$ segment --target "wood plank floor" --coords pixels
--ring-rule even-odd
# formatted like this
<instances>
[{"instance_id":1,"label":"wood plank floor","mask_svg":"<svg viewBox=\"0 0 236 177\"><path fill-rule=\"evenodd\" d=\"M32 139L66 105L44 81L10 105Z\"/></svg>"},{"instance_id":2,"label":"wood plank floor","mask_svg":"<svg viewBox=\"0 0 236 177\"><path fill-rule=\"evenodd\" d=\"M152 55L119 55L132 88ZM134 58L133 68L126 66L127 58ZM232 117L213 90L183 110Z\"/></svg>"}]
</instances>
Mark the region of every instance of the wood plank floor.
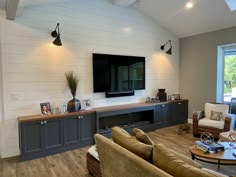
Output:
<instances>
[{"instance_id":1,"label":"wood plank floor","mask_svg":"<svg viewBox=\"0 0 236 177\"><path fill-rule=\"evenodd\" d=\"M36 159L28 161L21 162L18 157L9 158L0 160L0 177L92 177L87 173L86 162L86 153L89 146L84 148L78 149L54 155ZM188 149L193 143L198 138L194 138L191 133L187 133L180 135L177 134L177 130L178 126L169 127L161 129L148 133L151 139L156 143L162 143L180 153L190 156ZM236 166L222 166L218 170L216 165L200 162L206 167L218 171L227 175L236 175Z\"/></svg>"}]
</instances>

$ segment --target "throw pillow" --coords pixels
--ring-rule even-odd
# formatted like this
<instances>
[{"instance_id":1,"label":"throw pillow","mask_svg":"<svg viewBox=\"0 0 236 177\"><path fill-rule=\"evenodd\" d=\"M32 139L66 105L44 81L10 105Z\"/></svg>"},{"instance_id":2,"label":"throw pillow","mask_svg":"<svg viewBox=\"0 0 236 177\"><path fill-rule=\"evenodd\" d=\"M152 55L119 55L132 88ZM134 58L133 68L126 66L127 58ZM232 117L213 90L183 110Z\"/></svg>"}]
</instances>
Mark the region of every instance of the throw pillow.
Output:
<instances>
[{"instance_id":1,"label":"throw pillow","mask_svg":"<svg viewBox=\"0 0 236 177\"><path fill-rule=\"evenodd\" d=\"M133 136L129 135L130 134L125 133L123 129L119 127L113 127L112 130L112 137L113 141L123 147L149 162L152 162L152 154L153 146L145 144L139 141Z\"/></svg>"},{"instance_id":2,"label":"throw pillow","mask_svg":"<svg viewBox=\"0 0 236 177\"><path fill-rule=\"evenodd\" d=\"M154 145L153 154L153 164L164 171L175 177L190 177L188 176L195 177L215 177L215 175L209 173L186 163L182 160L175 156L172 152L168 150L168 148L161 144L156 144Z\"/></svg>"},{"instance_id":3,"label":"throw pillow","mask_svg":"<svg viewBox=\"0 0 236 177\"><path fill-rule=\"evenodd\" d=\"M151 140L147 134L140 129L138 128L134 128L132 131L134 135L139 141L149 145L154 145L153 141Z\"/></svg>"},{"instance_id":4,"label":"throw pillow","mask_svg":"<svg viewBox=\"0 0 236 177\"><path fill-rule=\"evenodd\" d=\"M223 113L221 112L217 112L212 110L211 112L211 116L210 119L213 120L219 121L223 120Z\"/></svg>"}]
</instances>

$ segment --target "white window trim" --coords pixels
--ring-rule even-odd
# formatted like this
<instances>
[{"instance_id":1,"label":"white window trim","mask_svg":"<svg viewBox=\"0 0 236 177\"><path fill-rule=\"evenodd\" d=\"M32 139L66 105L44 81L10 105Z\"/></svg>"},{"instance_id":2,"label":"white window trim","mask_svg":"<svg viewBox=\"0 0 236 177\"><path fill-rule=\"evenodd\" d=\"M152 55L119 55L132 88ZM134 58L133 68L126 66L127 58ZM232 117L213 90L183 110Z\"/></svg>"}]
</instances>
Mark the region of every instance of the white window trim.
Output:
<instances>
[{"instance_id":1,"label":"white window trim","mask_svg":"<svg viewBox=\"0 0 236 177\"><path fill-rule=\"evenodd\" d=\"M224 60L225 54L227 51L236 50L236 44L228 44L230 45L218 46L217 53L217 82L216 89L216 101L219 102L224 102Z\"/></svg>"}]
</instances>

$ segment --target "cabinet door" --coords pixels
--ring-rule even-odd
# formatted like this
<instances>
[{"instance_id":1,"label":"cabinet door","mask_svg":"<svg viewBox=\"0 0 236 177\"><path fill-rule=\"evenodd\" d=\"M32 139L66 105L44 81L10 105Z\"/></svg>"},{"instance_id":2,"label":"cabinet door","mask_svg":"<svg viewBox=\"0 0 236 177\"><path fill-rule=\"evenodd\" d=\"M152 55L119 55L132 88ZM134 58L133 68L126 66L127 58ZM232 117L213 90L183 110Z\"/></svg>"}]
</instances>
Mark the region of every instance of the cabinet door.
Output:
<instances>
[{"instance_id":1,"label":"cabinet door","mask_svg":"<svg viewBox=\"0 0 236 177\"><path fill-rule=\"evenodd\" d=\"M20 137L21 145L21 149L22 153L26 154L27 153L34 153L39 152L43 150L44 143L43 142L43 122L41 121L36 121L34 122L27 123L23 123L19 126L21 126L21 139Z\"/></svg>"},{"instance_id":2,"label":"cabinet door","mask_svg":"<svg viewBox=\"0 0 236 177\"><path fill-rule=\"evenodd\" d=\"M45 135L45 149L49 149L56 148L63 146L63 140L62 123L62 119L51 119L44 121Z\"/></svg>"},{"instance_id":3,"label":"cabinet door","mask_svg":"<svg viewBox=\"0 0 236 177\"><path fill-rule=\"evenodd\" d=\"M96 133L95 129L96 131L95 115L96 114L87 114L85 115L81 115L80 118L80 128L81 140L82 142L87 141L93 141L94 137L95 132Z\"/></svg>"},{"instance_id":4,"label":"cabinet door","mask_svg":"<svg viewBox=\"0 0 236 177\"><path fill-rule=\"evenodd\" d=\"M66 117L64 120L64 143L67 145L72 144L79 143L80 139L79 133L80 129L79 124L79 118L78 116L74 116L72 117Z\"/></svg>"},{"instance_id":5,"label":"cabinet door","mask_svg":"<svg viewBox=\"0 0 236 177\"><path fill-rule=\"evenodd\" d=\"M172 111L171 107L172 109L172 104L165 104L161 105L161 114L162 120L164 127L169 126L173 125L172 124Z\"/></svg>"},{"instance_id":6,"label":"cabinet door","mask_svg":"<svg viewBox=\"0 0 236 177\"><path fill-rule=\"evenodd\" d=\"M163 104L161 105L157 105L155 108L155 123L157 124L158 128L169 126L171 125L172 119L172 112L171 108L172 108L171 104Z\"/></svg>"},{"instance_id":7,"label":"cabinet door","mask_svg":"<svg viewBox=\"0 0 236 177\"><path fill-rule=\"evenodd\" d=\"M178 124L187 123L188 113L188 101L186 100L182 101L181 101L174 103L174 106L173 117L175 120L175 124Z\"/></svg>"},{"instance_id":8,"label":"cabinet door","mask_svg":"<svg viewBox=\"0 0 236 177\"><path fill-rule=\"evenodd\" d=\"M154 121L156 125L157 123L158 127L160 124L160 127L163 122L162 118L161 113L162 106L158 106L160 105L156 106L155 107L155 121Z\"/></svg>"}]
</instances>

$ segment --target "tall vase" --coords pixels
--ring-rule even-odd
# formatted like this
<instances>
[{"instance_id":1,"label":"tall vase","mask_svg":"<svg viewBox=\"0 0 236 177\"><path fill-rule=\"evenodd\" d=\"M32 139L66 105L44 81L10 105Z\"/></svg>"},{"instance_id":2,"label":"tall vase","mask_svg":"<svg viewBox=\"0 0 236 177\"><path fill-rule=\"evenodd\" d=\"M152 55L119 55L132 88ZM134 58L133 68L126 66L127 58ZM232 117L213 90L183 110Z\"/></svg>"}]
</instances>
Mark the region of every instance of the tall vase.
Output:
<instances>
[{"instance_id":1,"label":"tall vase","mask_svg":"<svg viewBox=\"0 0 236 177\"><path fill-rule=\"evenodd\" d=\"M157 97L159 97L159 99L161 102L166 101L167 101L167 95L165 91L165 89L158 89Z\"/></svg>"},{"instance_id":2,"label":"tall vase","mask_svg":"<svg viewBox=\"0 0 236 177\"><path fill-rule=\"evenodd\" d=\"M68 102L67 107L67 111L70 112L76 112L80 110L81 108L81 104L79 100L74 97L73 98L73 99Z\"/></svg>"}]
</instances>

